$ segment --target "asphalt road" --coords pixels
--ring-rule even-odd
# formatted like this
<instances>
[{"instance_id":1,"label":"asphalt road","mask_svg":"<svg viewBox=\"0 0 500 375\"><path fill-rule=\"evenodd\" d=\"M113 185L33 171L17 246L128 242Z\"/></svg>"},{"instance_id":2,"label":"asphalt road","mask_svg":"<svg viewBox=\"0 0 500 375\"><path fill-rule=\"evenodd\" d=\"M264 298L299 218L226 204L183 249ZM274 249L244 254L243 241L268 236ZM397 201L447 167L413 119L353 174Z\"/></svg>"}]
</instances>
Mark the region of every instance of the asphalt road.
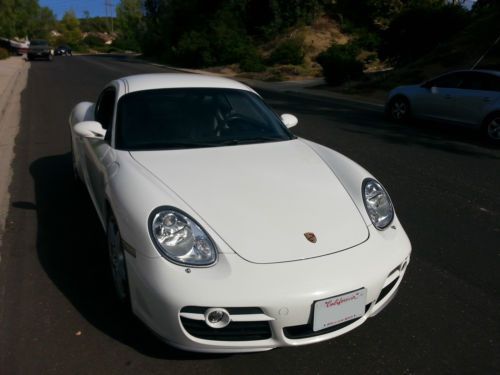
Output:
<instances>
[{"instance_id":1,"label":"asphalt road","mask_svg":"<svg viewBox=\"0 0 500 375\"><path fill-rule=\"evenodd\" d=\"M102 87L112 79L133 73L167 71L161 68L118 58L81 56L56 58L52 63L32 61L28 84L22 96L21 129L16 141L13 181L10 188L11 206L0 254L0 374L135 374L178 373L368 374L500 374L499 353L500 270L499 263L500 237L500 151L484 145L475 132L431 124L415 124L402 127L386 122L377 108L347 102L265 92L260 92L278 112L293 112L300 121L295 133L338 150L367 168L384 183L391 195L400 218L413 244L412 260L398 296L384 312L350 333L330 341L310 346L280 349L262 353L241 355L200 355L178 351L162 343L134 318L123 313L113 297L102 233L89 198L72 183L69 134L67 120L71 108L80 100L94 101Z\"/></svg>"}]
</instances>

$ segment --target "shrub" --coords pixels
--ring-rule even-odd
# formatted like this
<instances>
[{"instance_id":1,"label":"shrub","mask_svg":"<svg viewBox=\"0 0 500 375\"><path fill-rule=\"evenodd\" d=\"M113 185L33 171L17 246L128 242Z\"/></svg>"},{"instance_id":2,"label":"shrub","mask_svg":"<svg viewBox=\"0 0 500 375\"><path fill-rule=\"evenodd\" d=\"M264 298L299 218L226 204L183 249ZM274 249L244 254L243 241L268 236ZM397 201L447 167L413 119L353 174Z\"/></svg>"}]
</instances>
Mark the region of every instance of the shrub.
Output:
<instances>
[{"instance_id":1,"label":"shrub","mask_svg":"<svg viewBox=\"0 0 500 375\"><path fill-rule=\"evenodd\" d=\"M1 48L0 46L0 60L5 59L9 57L9 53L5 48Z\"/></svg>"},{"instance_id":2,"label":"shrub","mask_svg":"<svg viewBox=\"0 0 500 375\"><path fill-rule=\"evenodd\" d=\"M246 55L243 58L240 63L240 70L247 72L263 72L266 68L260 56L255 48L248 48Z\"/></svg>"},{"instance_id":3,"label":"shrub","mask_svg":"<svg viewBox=\"0 0 500 375\"><path fill-rule=\"evenodd\" d=\"M83 41L84 44L90 47L100 47L104 46L105 42L104 40L97 36L92 34L88 34Z\"/></svg>"},{"instance_id":4,"label":"shrub","mask_svg":"<svg viewBox=\"0 0 500 375\"><path fill-rule=\"evenodd\" d=\"M206 37L202 33L195 31L190 31L182 36L175 50L175 61L181 65L191 68L196 68L213 65L214 63L214 59L211 51L209 42Z\"/></svg>"},{"instance_id":5,"label":"shrub","mask_svg":"<svg viewBox=\"0 0 500 375\"><path fill-rule=\"evenodd\" d=\"M380 47L381 41L380 36L376 33L363 29L358 29L358 36L355 41L355 44L361 48L370 51L376 51Z\"/></svg>"},{"instance_id":6,"label":"shrub","mask_svg":"<svg viewBox=\"0 0 500 375\"><path fill-rule=\"evenodd\" d=\"M317 61L321 66L323 70L323 74L327 82L332 85L336 85L361 76L363 71L363 63L357 60L357 48L352 45L333 45L327 50L323 52L317 57Z\"/></svg>"},{"instance_id":7,"label":"shrub","mask_svg":"<svg viewBox=\"0 0 500 375\"><path fill-rule=\"evenodd\" d=\"M303 44L303 40L300 38L294 37L281 42L271 54L268 61L270 65L280 64L284 64L299 65L303 63L305 54Z\"/></svg>"}]
</instances>

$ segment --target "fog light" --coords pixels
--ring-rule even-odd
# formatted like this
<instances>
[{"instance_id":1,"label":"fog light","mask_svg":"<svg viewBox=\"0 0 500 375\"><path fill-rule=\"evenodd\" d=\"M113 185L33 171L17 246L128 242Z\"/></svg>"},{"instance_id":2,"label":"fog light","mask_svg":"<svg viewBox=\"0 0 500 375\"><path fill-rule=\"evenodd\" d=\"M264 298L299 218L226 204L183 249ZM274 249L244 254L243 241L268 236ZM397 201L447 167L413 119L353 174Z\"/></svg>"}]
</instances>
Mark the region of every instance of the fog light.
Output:
<instances>
[{"instance_id":1,"label":"fog light","mask_svg":"<svg viewBox=\"0 0 500 375\"><path fill-rule=\"evenodd\" d=\"M208 326L214 328L218 329L226 327L231 321L230 315L229 315L228 311L222 308L210 308L205 311L205 321Z\"/></svg>"}]
</instances>

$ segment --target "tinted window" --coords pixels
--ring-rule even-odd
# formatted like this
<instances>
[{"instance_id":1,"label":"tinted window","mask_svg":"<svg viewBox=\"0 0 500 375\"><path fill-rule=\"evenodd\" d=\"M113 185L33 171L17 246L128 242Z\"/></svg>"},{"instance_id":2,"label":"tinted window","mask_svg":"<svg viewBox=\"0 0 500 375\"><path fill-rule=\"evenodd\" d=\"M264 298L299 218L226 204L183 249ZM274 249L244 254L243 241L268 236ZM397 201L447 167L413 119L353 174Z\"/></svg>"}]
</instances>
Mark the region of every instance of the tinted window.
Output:
<instances>
[{"instance_id":1,"label":"tinted window","mask_svg":"<svg viewBox=\"0 0 500 375\"><path fill-rule=\"evenodd\" d=\"M100 96L97 102L96 107L95 117L96 121L100 122L104 129L110 129L112 124L114 108L115 98L115 91L113 88L109 88L105 90Z\"/></svg>"},{"instance_id":2,"label":"tinted window","mask_svg":"<svg viewBox=\"0 0 500 375\"><path fill-rule=\"evenodd\" d=\"M430 87L451 88L457 88L461 82L462 81L459 75L459 73L451 73L453 74L448 74L437 78L430 82L429 81L429 85Z\"/></svg>"},{"instance_id":3,"label":"tinted window","mask_svg":"<svg viewBox=\"0 0 500 375\"><path fill-rule=\"evenodd\" d=\"M185 89L166 89L141 91L128 94L119 99L116 126L116 147L129 150L186 148L195 147L213 147L234 144L289 140L293 137L277 117L257 95L243 90L200 88L189 88Z\"/></svg>"},{"instance_id":4,"label":"tinted window","mask_svg":"<svg viewBox=\"0 0 500 375\"><path fill-rule=\"evenodd\" d=\"M488 81L489 77L486 74L474 72L465 72L460 74L462 80L459 86L460 89L475 90L486 90L487 86L489 86Z\"/></svg>"},{"instance_id":5,"label":"tinted window","mask_svg":"<svg viewBox=\"0 0 500 375\"><path fill-rule=\"evenodd\" d=\"M30 42L30 46L44 46L48 45L48 42L44 40L33 40Z\"/></svg>"}]
</instances>

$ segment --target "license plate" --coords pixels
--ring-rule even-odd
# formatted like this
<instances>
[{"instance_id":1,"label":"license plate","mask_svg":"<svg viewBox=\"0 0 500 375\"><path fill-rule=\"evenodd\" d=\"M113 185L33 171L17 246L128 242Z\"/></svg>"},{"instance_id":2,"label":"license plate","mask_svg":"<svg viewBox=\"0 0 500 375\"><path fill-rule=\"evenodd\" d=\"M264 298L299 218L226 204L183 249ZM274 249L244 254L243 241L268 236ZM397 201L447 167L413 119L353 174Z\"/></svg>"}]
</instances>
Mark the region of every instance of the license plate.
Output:
<instances>
[{"instance_id":1,"label":"license plate","mask_svg":"<svg viewBox=\"0 0 500 375\"><path fill-rule=\"evenodd\" d=\"M337 296L315 302L314 308L313 331L317 331L331 327L359 317L363 316L365 312L366 296L366 289L363 288L352 292Z\"/></svg>"}]
</instances>

